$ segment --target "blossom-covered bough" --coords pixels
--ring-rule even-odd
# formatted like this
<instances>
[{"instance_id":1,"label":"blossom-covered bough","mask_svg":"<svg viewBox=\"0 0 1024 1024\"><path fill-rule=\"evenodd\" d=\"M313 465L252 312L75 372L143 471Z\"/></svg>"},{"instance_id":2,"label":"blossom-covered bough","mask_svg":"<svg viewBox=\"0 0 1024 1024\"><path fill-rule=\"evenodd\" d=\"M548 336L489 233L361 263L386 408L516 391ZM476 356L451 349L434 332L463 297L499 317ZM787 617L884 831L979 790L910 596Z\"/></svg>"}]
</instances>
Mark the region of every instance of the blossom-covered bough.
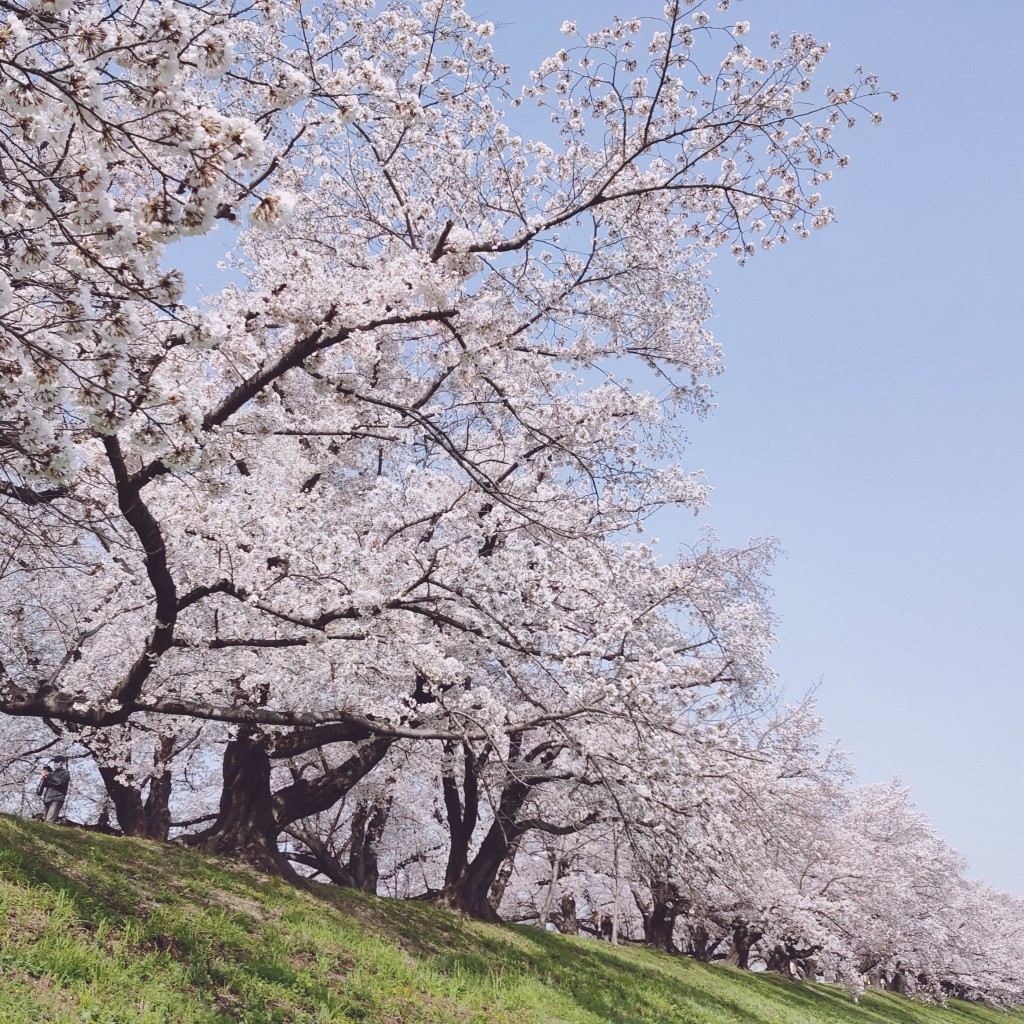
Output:
<instances>
[{"instance_id":1,"label":"blossom-covered bough","mask_svg":"<svg viewBox=\"0 0 1024 1024\"><path fill-rule=\"evenodd\" d=\"M637 908L679 887L665 843L716 835L744 845L742 820L720 817L715 792L749 793L753 808L793 806L762 795L784 754L768 756L728 716L761 701L771 625L762 587L772 545L725 551L709 540L664 559L640 532L660 508L701 509L704 482L679 467L686 416L707 411L720 354L709 330L708 261L723 249L742 261L833 220L819 191L845 159L836 138L857 119L878 120L879 86L870 74L822 91L812 81L828 47L807 36L771 37L762 56L749 47L747 22L719 23L704 3L668 3L658 17L619 21L590 35L566 22L562 47L517 92L491 48L492 31L455 0L373 6L360 0L108 4L5 0L0 6L0 622L0 712L73 739L93 756L121 829L164 838L177 825L195 841L283 872L292 858L339 878L372 878L389 822L418 821L418 838L385 861L389 880L446 850L444 865L423 886L469 912L488 917L512 891L517 851L560 839L554 879L573 836L612 835L616 863L632 865ZM181 240L200 235L207 254L220 238L227 283L201 303L187 302ZM759 928L764 895L735 876L730 913ZM353 810L346 867L322 825L346 800ZM409 807L429 792L439 800L430 824ZM813 919L789 915L793 933Z\"/></svg>"},{"instance_id":2,"label":"blossom-covered bough","mask_svg":"<svg viewBox=\"0 0 1024 1024\"><path fill-rule=\"evenodd\" d=\"M810 106L799 101L826 48L800 35L757 58L727 29L727 56L711 75L695 63L696 37L713 34L703 18L670 6L664 23L619 22L549 59L522 96L512 96L480 26L456 3L366 10L361 4L143 5L46 4L9 8L4 32L5 212L11 227L4 262L4 523L27 560L9 586L46 606L48 657L5 656L3 710L84 726L113 726L140 712L203 718L249 727L333 727L332 736L487 736L569 719L634 677L679 671L689 686L758 674L764 617L736 607L759 598L701 578L702 557L667 566L609 544L662 504L700 505L700 482L662 464L678 442L678 408L704 408L718 353L706 329L705 264L712 250L732 240L742 258L756 236L766 246L827 220L814 189L842 159L829 140L835 124L877 92L869 77ZM250 222L233 259L244 277L200 308L182 304L183 275L167 268L177 238L210 231L217 218ZM513 135L509 117L524 100L549 110L560 135L557 149ZM694 608L704 629L671 637L664 610ZM520 693L520 708L482 683L488 674ZM657 391L631 384L619 368L651 375ZM544 677L560 699L530 691Z\"/></svg>"}]
</instances>

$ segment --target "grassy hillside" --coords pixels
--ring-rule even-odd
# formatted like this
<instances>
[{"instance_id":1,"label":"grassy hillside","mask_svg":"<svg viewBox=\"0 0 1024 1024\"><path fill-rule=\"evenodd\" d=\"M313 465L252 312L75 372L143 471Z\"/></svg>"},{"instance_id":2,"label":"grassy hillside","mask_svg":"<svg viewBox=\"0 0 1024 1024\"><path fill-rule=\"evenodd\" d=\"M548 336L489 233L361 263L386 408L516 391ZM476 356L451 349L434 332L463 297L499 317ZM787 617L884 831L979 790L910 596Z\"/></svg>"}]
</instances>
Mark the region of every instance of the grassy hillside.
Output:
<instances>
[{"instance_id":1,"label":"grassy hillside","mask_svg":"<svg viewBox=\"0 0 1024 1024\"><path fill-rule=\"evenodd\" d=\"M615 948L591 940L569 939L526 928L497 928L474 923L429 906L382 900L323 886L304 891L170 846L107 837L0 816L0 1020L5 1024L37 1024L42 1021L106 1024L245 1021L254 1024L353 1022L514 1022L716 1024L1005 1024L1024 1020L965 1003L930 1008L893 995L868 995L857 1005L837 987L799 984L691 962L635 948Z\"/></svg>"}]
</instances>

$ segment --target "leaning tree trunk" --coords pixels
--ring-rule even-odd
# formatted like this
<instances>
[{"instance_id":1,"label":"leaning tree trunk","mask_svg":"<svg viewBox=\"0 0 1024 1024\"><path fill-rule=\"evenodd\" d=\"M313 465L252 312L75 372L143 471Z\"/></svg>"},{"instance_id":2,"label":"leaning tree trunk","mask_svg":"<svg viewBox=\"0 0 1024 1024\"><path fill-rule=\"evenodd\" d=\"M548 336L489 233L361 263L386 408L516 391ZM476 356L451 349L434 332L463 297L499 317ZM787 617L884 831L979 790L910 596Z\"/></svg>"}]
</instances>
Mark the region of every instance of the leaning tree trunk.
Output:
<instances>
[{"instance_id":1,"label":"leaning tree trunk","mask_svg":"<svg viewBox=\"0 0 1024 1024\"><path fill-rule=\"evenodd\" d=\"M793 977L791 966L794 962L788 947L781 945L776 945L770 950L765 958L766 970L775 973L781 974L789 977Z\"/></svg>"},{"instance_id":2,"label":"leaning tree trunk","mask_svg":"<svg viewBox=\"0 0 1024 1024\"><path fill-rule=\"evenodd\" d=\"M273 794L273 814L281 829L304 818L308 818L328 810L335 805L363 778L379 764L395 741L392 736L378 736L358 745L354 753L343 762L310 779L299 775L294 782ZM303 752L313 747L316 736L315 730L306 735L300 732L279 741L271 756L275 758L294 756L293 751ZM386 822L386 814L380 824L381 832Z\"/></svg>"},{"instance_id":3,"label":"leaning tree trunk","mask_svg":"<svg viewBox=\"0 0 1024 1024\"><path fill-rule=\"evenodd\" d=\"M350 823L347 860L343 862L340 855L306 823L294 823L285 826L283 830L303 845L306 849L289 851L289 859L313 869L338 885L376 895L379 881L379 849L392 804L391 796L377 801L360 801Z\"/></svg>"},{"instance_id":4,"label":"leaning tree trunk","mask_svg":"<svg viewBox=\"0 0 1024 1024\"><path fill-rule=\"evenodd\" d=\"M784 975L790 978L806 980L815 980L817 965L813 958L820 946L799 947L790 942L783 942L772 947L765 957L766 970Z\"/></svg>"},{"instance_id":5,"label":"leaning tree trunk","mask_svg":"<svg viewBox=\"0 0 1024 1024\"><path fill-rule=\"evenodd\" d=\"M534 781L528 781L527 774L517 777L507 775L489 828L475 855L469 858L474 830L479 818L480 772L490 752L489 746L476 756L467 744L463 744L463 775L461 800L454 768L454 745L447 747L447 769L442 776L443 792L451 839L450 853L443 888L436 897L438 901L480 919L498 922L496 906L489 897L503 865L512 854L520 838L536 827L557 834L558 828L538 820L520 821L519 816L539 777L533 772L549 769L561 746L544 741L522 756L523 733L515 732L508 736L507 764L512 765L520 761L535 766L530 772Z\"/></svg>"},{"instance_id":6,"label":"leaning tree trunk","mask_svg":"<svg viewBox=\"0 0 1024 1024\"><path fill-rule=\"evenodd\" d=\"M285 828L302 819L330 808L379 763L394 742L393 737L376 737L363 744L343 763L312 780L302 778L276 792L271 791L271 760L296 756L329 743L363 741L368 735L365 730L344 726L324 726L294 732L276 739L272 751L266 739L259 739L252 730L240 730L238 736L227 744L224 757L223 786L219 812L214 825L186 841L208 851L241 860L269 873L296 878L296 872L278 846L277 838Z\"/></svg>"},{"instance_id":7,"label":"leaning tree trunk","mask_svg":"<svg viewBox=\"0 0 1024 1024\"><path fill-rule=\"evenodd\" d=\"M506 889L513 875L518 844L518 840L512 844L506 859L500 868L489 894L488 898L491 905L496 910L500 908Z\"/></svg>"},{"instance_id":8,"label":"leaning tree trunk","mask_svg":"<svg viewBox=\"0 0 1024 1024\"><path fill-rule=\"evenodd\" d=\"M306 826L297 824L333 807L382 761L395 741L392 736L377 736L359 744L354 753L343 762L311 779L298 774L293 783L275 792L272 799L273 816L279 830L288 830L303 842L310 851L312 861L292 855L294 859L322 871L337 884L375 894L379 880L378 853L390 813L392 798L388 796L376 801L360 801L352 820L348 864L342 864L332 850ZM329 735L322 731L313 730L305 734L297 733L280 742L272 753L274 757L288 756ZM357 741L356 733L345 737L346 741Z\"/></svg>"}]
</instances>

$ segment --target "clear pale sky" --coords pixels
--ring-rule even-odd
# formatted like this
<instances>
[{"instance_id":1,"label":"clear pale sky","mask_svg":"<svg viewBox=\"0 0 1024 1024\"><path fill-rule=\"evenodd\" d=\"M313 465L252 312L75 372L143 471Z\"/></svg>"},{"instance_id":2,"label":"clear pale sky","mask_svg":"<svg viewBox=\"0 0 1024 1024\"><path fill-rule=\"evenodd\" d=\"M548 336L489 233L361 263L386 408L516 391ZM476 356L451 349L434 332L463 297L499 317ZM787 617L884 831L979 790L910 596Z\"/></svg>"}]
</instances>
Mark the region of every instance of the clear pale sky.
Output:
<instances>
[{"instance_id":1,"label":"clear pale sky","mask_svg":"<svg viewBox=\"0 0 1024 1024\"><path fill-rule=\"evenodd\" d=\"M853 159L825 195L839 222L806 241L758 257L740 271L727 256L717 260L716 334L725 347L726 374L717 382L719 409L694 427L686 464L704 470L715 489L704 520L728 544L770 534L788 551L773 573L779 639L774 666L794 696L820 681L819 706L829 731L843 741L866 783L901 777L936 827L970 862L971 874L1024 896L1024 810L1020 800L1024 755L1021 647L1024 636L1024 555L1021 542L1024 353L1021 326L1022 136L1019 77L1024 1L988 0L972 8L946 0L743 0L729 14L753 25L746 42L756 51L771 30L809 32L834 44L819 79L844 85L858 62L902 95L899 104L884 103L885 124L859 128L841 141ZM498 24L494 47L518 77L563 43L558 27L566 17L593 29L615 12L627 16L660 13L660 0L470 0L473 12ZM678 540L662 529L663 545Z\"/></svg>"}]
</instances>

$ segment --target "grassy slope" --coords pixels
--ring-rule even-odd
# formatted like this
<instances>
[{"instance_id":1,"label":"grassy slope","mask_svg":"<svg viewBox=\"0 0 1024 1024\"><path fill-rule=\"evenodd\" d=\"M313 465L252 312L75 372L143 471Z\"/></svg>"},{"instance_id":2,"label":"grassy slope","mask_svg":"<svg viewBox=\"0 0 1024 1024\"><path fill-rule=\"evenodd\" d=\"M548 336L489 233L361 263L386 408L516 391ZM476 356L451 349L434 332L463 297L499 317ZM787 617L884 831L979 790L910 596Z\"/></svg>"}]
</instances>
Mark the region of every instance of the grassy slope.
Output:
<instances>
[{"instance_id":1,"label":"grassy slope","mask_svg":"<svg viewBox=\"0 0 1024 1024\"><path fill-rule=\"evenodd\" d=\"M105 1024L149 1024L157 1022L453 1022L670 1024L1024 1024L1024 1018L966 1004L930 1008L893 995L868 995L857 1005L837 987L797 984L650 952L552 935L533 929L487 927L426 905L395 902L315 885L306 892L171 846L108 837L0 816L0 1023L11 1024L46 1021Z\"/></svg>"}]
</instances>

